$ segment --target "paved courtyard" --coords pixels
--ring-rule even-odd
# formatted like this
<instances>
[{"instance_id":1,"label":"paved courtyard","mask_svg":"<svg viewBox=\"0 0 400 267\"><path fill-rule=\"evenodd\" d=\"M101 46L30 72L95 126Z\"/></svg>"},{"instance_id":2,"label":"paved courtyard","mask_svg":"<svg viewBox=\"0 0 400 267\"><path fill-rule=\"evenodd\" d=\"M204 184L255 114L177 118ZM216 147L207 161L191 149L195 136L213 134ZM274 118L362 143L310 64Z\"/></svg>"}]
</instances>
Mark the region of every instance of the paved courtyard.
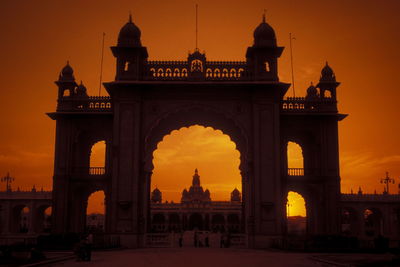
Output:
<instances>
[{"instance_id":1,"label":"paved courtyard","mask_svg":"<svg viewBox=\"0 0 400 267\"><path fill-rule=\"evenodd\" d=\"M156 267L216 267L227 266L232 267L285 266L302 266L306 267L321 266L333 266L312 260L310 254L294 253L290 253L278 251L252 250L242 249L224 249L202 248L172 248L170 249L165 248L161 249L143 249L93 252L92 262L77 262L74 260L65 261L50 265L53 266L106 266L117 267L119 266Z\"/></svg>"}]
</instances>

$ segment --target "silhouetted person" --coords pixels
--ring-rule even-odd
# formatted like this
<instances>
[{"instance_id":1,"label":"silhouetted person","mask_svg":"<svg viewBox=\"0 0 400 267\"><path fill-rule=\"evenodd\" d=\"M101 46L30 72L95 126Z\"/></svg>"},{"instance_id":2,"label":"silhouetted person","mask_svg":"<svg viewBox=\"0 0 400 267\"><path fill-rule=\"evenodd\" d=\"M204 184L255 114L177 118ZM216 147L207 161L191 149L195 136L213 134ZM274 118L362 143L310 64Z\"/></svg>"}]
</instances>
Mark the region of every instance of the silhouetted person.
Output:
<instances>
[{"instance_id":1,"label":"silhouetted person","mask_svg":"<svg viewBox=\"0 0 400 267\"><path fill-rule=\"evenodd\" d=\"M225 246L225 239L224 241L225 237L221 232L220 234L220 248L224 248Z\"/></svg>"},{"instance_id":2,"label":"silhouetted person","mask_svg":"<svg viewBox=\"0 0 400 267\"><path fill-rule=\"evenodd\" d=\"M89 234L88 235L85 240L85 260L87 261L91 261L91 256L93 241L93 234L91 233Z\"/></svg>"},{"instance_id":3,"label":"silhouetted person","mask_svg":"<svg viewBox=\"0 0 400 267\"><path fill-rule=\"evenodd\" d=\"M198 245L198 239L197 232L195 232L194 235L194 246L197 247Z\"/></svg>"},{"instance_id":4,"label":"silhouetted person","mask_svg":"<svg viewBox=\"0 0 400 267\"><path fill-rule=\"evenodd\" d=\"M205 246L208 247L209 247L209 235L210 234L206 233L205 242Z\"/></svg>"},{"instance_id":5,"label":"silhouetted person","mask_svg":"<svg viewBox=\"0 0 400 267\"><path fill-rule=\"evenodd\" d=\"M183 233L181 232L179 236L179 247L182 247L183 245Z\"/></svg>"}]
</instances>

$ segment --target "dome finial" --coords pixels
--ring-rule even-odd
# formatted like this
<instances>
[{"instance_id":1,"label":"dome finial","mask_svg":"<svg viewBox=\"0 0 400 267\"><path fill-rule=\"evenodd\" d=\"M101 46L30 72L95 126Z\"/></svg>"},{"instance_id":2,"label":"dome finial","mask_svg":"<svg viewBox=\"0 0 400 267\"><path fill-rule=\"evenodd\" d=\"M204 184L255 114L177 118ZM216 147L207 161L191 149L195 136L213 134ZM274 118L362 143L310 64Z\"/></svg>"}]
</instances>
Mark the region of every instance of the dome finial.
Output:
<instances>
[{"instance_id":1,"label":"dome finial","mask_svg":"<svg viewBox=\"0 0 400 267\"><path fill-rule=\"evenodd\" d=\"M266 10L265 8L263 14L262 18L262 22L265 23L266 23Z\"/></svg>"},{"instance_id":2,"label":"dome finial","mask_svg":"<svg viewBox=\"0 0 400 267\"><path fill-rule=\"evenodd\" d=\"M132 23L132 15L130 10L129 13L129 23Z\"/></svg>"}]
</instances>

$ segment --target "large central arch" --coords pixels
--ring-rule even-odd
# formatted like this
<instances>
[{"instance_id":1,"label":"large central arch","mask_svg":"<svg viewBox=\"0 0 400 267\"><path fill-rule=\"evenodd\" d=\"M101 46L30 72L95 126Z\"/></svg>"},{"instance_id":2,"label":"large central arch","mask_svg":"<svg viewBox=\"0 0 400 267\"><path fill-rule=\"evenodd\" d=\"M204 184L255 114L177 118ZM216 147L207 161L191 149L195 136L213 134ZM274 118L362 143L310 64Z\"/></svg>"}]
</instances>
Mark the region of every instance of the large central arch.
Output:
<instances>
[{"instance_id":1,"label":"large central arch","mask_svg":"<svg viewBox=\"0 0 400 267\"><path fill-rule=\"evenodd\" d=\"M228 135L235 144L241 156L240 157L241 163L239 169L244 172L245 164L248 160L249 150L248 137L242 125L226 112L217 109L211 106L201 105L185 105L164 113L152 123L145 135L144 150L144 156L146 169L150 172L153 168L152 163L154 149L155 151L158 144L163 138L174 130L178 130L183 127L188 127L196 124L206 127L211 127Z\"/></svg>"},{"instance_id":2,"label":"large central arch","mask_svg":"<svg viewBox=\"0 0 400 267\"><path fill-rule=\"evenodd\" d=\"M239 168L242 178L242 215L243 229L245 229L246 215L246 200L249 199L247 195L249 191L246 187L242 174L247 171L249 147L248 137L242 125L227 113L210 106L204 105L184 105L161 114L158 119L154 120L145 135L144 150L144 167L147 173L151 173L147 177L146 185L148 197L150 195L151 179L151 175L154 168L153 161L153 154L157 147L158 143L162 141L163 137L169 134L174 130L178 130L184 127L189 127L193 125L200 125L206 127L210 127L216 130L220 130L229 136L231 140L235 143L236 147L240 154L240 163ZM147 214L149 214L149 199L147 199L146 208L148 209ZM146 227L150 228L149 221Z\"/></svg>"}]
</instances>

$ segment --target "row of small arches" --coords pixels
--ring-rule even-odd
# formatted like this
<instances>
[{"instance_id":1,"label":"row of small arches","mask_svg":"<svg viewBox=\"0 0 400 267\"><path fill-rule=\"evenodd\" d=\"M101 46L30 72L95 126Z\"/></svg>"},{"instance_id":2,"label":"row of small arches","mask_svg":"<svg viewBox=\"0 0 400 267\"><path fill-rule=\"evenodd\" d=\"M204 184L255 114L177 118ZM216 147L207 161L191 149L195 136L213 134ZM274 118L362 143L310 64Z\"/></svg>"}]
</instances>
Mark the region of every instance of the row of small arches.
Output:
<instances>
[{"instance_id":1,"label":"row of small arches","mask_svg":"<svg viewBox=\"0 0 400 267\"><path fill-rule=\"evenodd\" d=\"M239 78L241 77L244 70L245 69L241 68L237 69L233 68L229 70L225 68L221 70L218 68L213 69L209 68L207 68L206 73L206 77L209 78ZM155 77L174 77L178 78L183 77L188 77L188 72L187 68L181 68L183 69L175 68L173 71L170 67L164 70L164 68L160 68L156 69L151 67L150 71L152 76Z\"/></svg>"},{"instance_id":2,"label":"row of small arches","mask_svg":"<svg viewBox=\"0 0 400 267\"><path fill-rule=\"evenodd\" d=\"M91 102L89 105L89 109L110 109L111 107L111 103L109 102L105 103L107 102Z\"/></svg>"},{"instance_id":3,"label":"row of small arches","mask_svg":"<svg viewBox=\"0 0 400 267\"><path fill-rule=\"evenodd\" d=\"M284 103L282 107L283 109L288 110L286 109L291 110L298 110L305 109L305 105L304 104L294 103L295 104L291 103Z\"/></svg>"}]
</instances>

